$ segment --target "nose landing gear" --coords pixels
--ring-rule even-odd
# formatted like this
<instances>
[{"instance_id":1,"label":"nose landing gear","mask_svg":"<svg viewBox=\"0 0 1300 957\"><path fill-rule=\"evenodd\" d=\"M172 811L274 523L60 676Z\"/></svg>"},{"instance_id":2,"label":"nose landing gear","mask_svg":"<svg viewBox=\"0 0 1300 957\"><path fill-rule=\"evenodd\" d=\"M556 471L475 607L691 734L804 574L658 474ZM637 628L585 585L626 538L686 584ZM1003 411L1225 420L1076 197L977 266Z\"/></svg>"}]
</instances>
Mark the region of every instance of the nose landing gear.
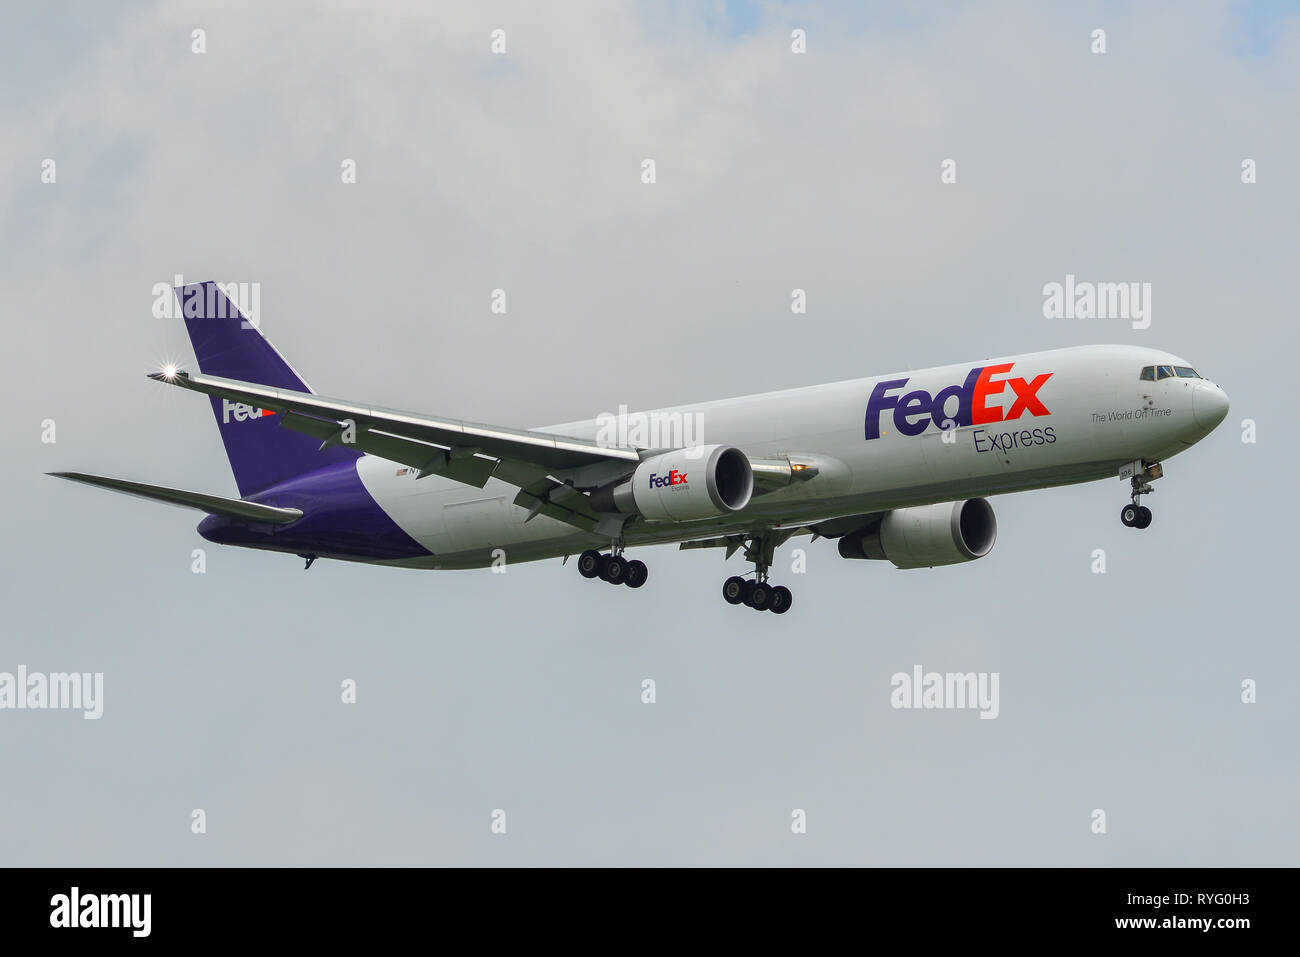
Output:
<instances>
[{"instance_id":1,"label":"nose landing gear","mask_svg":"<svg viewBox=\"0 0 1300 957\"><path fill-rule=\"evenodd\" d=\"M1140 505L1135 502L1124 507L1121 511L1121 522L1127 527L1134 527L1140 529L1146 529L1152 522L1152 512L1148 507Z\"/></svg>"},{"instance_id":2,"label":"nose landing gear","mask_svg":"<svg viewBox=\"0 0 1300 957\"><path fill-rule=\"evenodd\" d=\"M1131 505L1127 505L1119 510L1119 520L1129 528L1146 528L1151 522L1151 509L1135 502Z\"/></svg>"},{"instance_id":3,"label":"nose landing gear","mask_svg":"<svg viewBox=\"0 0 1300 957\"><path fill-rule=\"evenodd\" d=\"M1121 470L1121 477L1129 477L1131 486L1131 503L1122 509L1120 517L1123 526L1144 529L1149 527L1152 521L1152 512L1148 507L1141 505L1141 495L1152 493L1153 489L1149 483L1163 476L1162 466L1158 463L1135 462Z\"/></svg>"}]
</instances>

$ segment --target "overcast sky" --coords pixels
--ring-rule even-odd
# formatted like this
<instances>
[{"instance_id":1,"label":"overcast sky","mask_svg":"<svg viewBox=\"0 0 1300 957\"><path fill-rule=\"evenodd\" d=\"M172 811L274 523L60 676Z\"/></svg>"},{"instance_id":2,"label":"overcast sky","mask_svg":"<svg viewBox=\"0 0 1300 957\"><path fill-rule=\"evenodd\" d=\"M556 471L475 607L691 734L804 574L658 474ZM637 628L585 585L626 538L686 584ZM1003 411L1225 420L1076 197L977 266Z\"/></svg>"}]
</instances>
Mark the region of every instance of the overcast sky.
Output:
<instances>
[{"instance_id":1,"label":"overcast sky","mask_svg":"<svg viewBox=\"0 0 1300 957\"><path fill-rule=\"evenodd\" d=\"M1295 596L1295 265L1300 204L1300 21L1286 4L950 4L867 13L856 4L269 4L224 2L7 5L0 21L0 281L5 319L4 514L0 521L0 670L103 672L105 713L0 711L0 862L11 864L916 864L1295 865L1300 857ZM1166 464L1145 533L1120 526L1121 481L996 498L998 546L973 564L916 572L839 559L832 541L785 546L773 577L794 587L795 608L782 618L724 604L719 585L744 566L713 551L643 550L651 581L638 592L586 581L556 560L490 573L392 570L210 546L193 531L200 515L47 479L49 469L78 469L229 495L235 488L205 401L143 378L166 359L192 359L181 323L152 316L153 286L175 277L261 283L261 328L318 391L399 408L520 427L1076 344L1126 341L1175 351L1228 391L1233 409L1216 434ZM890 708L890 675L914 667L1000 674L1000 716ZM1043 286L1065 278L1152 283L1152 324L1043 318ZM794 546L807 549L807 574L789 571ZM790 313L794 288L807 290L807 315ZM507 812L507 834L490 833L493 809ZM792 810L807 811L807 834L791 833ZM488 309L496 288L507 291L506 315ZM940 183L943 160L956 160L957 183ZM191 833L193 809L206 811L207 834ZM657 703L641 703L644 678L657 682ZM807 53L792 53L792 30L806 30Z\"/></svg>"}]
</instances>

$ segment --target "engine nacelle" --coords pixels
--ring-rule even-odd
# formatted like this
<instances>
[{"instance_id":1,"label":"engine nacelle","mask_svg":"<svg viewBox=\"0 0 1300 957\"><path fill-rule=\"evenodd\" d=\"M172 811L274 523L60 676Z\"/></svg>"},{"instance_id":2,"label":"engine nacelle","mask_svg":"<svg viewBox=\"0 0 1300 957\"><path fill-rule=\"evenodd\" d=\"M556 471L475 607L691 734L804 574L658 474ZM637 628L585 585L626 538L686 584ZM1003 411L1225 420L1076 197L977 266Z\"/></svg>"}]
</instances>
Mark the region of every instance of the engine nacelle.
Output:
<instances>
[{"instance_id":1,"label":"engine nacelle","mask_svg":"<svg viewBox=\"0 0 1300 957\"><path fill-rule=\"evenodd\" d=\"M970 561L985 556L992 548L996 539L996 519L991 505L984 499L971 499L962 501L899 509L887 513L878 525L865 531L846 535L838 540L841 557L857 559L887 559L899 568L933 567Z\"/></svg>"},{"instance_id":2,"label":"engine nacelle","mask_svg":"<svg viewBox=\"0 0 1300 957\"><path fill-rule=\"evenodd\" d=\"M742 451L732 446L712 445L671 451L642 461L630 479L617 486L600 490L592 495L592 502L596 509L636 514L651 522L676 522L711 518L741 510L748 505L753 492L753 473L748 459Z\"/></svg>"}]
</instances>

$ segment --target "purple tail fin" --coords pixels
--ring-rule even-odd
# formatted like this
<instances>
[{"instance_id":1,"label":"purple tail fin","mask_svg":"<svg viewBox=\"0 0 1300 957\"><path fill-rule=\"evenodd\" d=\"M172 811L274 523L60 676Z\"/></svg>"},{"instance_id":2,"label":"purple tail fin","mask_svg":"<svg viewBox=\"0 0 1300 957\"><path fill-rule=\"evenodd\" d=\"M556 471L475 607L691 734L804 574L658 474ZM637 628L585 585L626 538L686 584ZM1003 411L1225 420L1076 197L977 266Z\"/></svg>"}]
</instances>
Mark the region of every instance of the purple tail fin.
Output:
<instances>
[{"instance_id":1,"label":"purple tail fin","mask_svg":"<svg viewBox=\"0 0 1300 957\"><path fill-rule=\"evenodd\" d=\"M295 391L310 392L308 386L214 282L202 282L175 288L200 373ZM360 457L357 451L338 444L318 451L319 440L304 434L280 427L280 416L213 396L210 401L241 498L303 473L328 465Z\"/></svg>"}]
</instances>

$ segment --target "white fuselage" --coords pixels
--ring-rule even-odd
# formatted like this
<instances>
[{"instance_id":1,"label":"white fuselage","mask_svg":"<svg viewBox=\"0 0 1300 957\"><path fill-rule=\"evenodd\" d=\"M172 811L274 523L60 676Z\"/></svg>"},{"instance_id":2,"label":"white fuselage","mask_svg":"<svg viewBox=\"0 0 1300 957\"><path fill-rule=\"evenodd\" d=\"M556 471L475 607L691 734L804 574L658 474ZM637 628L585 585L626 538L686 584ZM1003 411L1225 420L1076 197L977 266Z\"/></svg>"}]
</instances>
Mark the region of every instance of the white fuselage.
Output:
<instances>
[{"instance_id":1,"label":"white fuselage","mask_svg":"<svg viewBox=\"0 0 1300 957\"><path fill-rule=\"evenodd\" d=\"M753 461L808 456L818 465L816 477L755 496L746 509L714 519L657 524L637 520L626 528L626 546L695 540L724 534L803 525L917 505L1116 477L1121 467L1136 460L1159 461L1184 450L1208 434L1226 414L1227 400L1220 389L1202 378L1139 379L1143 366L1188 363L1159 350L1125 346L1088 346L986 360L664 409L627 417L631 422L690 423L690 444L726 444L738 447ZM527 510L512 504L518 489L493 479L480 489L432 476L420 480L388 460L366 455L356 465L366 489L403 530L431 552L433 557L393 562L411 567L462 568L486 566L502 553L510 563L562 556L610 542L540 514L526 522ZM597 440L610 418L547 427L544 431ZM982 368L992 370L978 389L974 421L959 391ZM948 390L941 415L924 403ZM883 407L868 415L874 394ZM907 382L884 390L882 384L900 380Z\"/></svg>"}]
</instances>

